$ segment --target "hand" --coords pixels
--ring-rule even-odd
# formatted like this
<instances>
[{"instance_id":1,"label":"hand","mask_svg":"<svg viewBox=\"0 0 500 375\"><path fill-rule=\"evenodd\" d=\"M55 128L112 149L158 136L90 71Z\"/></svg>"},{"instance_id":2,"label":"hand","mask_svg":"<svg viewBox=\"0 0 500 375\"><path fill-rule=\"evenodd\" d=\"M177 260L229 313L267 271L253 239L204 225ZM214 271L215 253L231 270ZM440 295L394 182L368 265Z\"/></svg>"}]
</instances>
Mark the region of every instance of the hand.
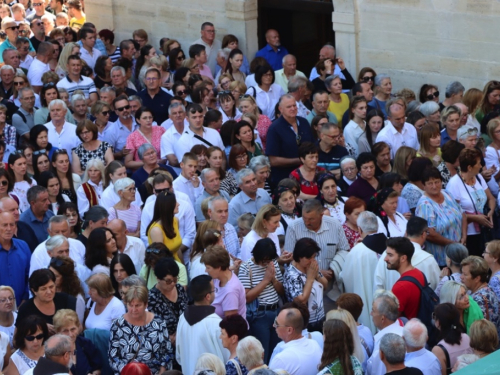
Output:
<instances>
[{"instance_id":1,"label":"hand","mask_svg":"<svg viewBox=\"0 0 500 375\"><path fill-rule=\"evenodd\" d=\"M451 271L448 267L444 267L441 271L440 276L440 278L442 278L446 276L450 276L451 275Z\"/></svg>"},{"instance_id":2,"label":"hand","mask_svg":"<svg viewBox=\"0 0 500 375\"><path fill-rule=\"evenodd\" d=\"M266 269L265 274L263 279L268 283L272 282L273 278L274 279L276 272L275 267L273 262L272 261L267 265Z\"/></svg>"},{"instance_id":3,"label":"hand","mask_svg":"<svg viewBox=\"0 0 500 375\"><path fill-rule=\"evenodd\" d=\"M482 214L478 215L475 215L476 218L476 222L480 225L482 225L486 227L493 228L493 225L491 219L490 221L490 217Z\"/></svg>"},{"instance_id":4,"label":"hand","mask_svg":"<svg viewBox=\"0 0 500 375\"><path fill-rule=\"evenodd\" d=\"M194 175L194 176L190 178L190 181L195 188L199 187L200 181L197 175Z\"/></svg>"},{"instance_id":5,"label":"hand","mask_svg":"<svg viewBox=\"0 0 500 375\"><path fill-rule=\"evenodd\" d=\"M402 215L408 220L412 217L412 213L411 212L407 212Z\"/></svg>"},{"instance_id":6,"label":"hand","mask_svg":"<svg viewBox=\"0 0 500 375\"><path fill-rule=\"evenodd\" d=\"M122 151L122 153L124 156L129 154L132 150L127 148L123 148Z\"/></svg>"},{"instance_id":7,"label":"hand","mask_svg":"<svg viewBox=\"0 0 500 375\"><path fill-rule=\"evenodd\" d=\"M345 69L345 63L343 59L341 58L337 58L337 63L340 69L343 70Z\"/></svg>"},{"instance_id":8,"label":"hand","mask_svg":"<svg viewBox=\"0 0 500 375\"><path fill-rule=\"evenodd\" d=\"M489 169L483 168L483 171L481 173L482 176L488 181L491 177L494 172L492 168Z\"/></svg>"},{"instance_id":9,"label":"hand","mask_svg":"<svg viewBox=\"0 0 500 375\"><path fill-rule=\"evenodd\" d=\"M288 263L292 260L293 254L293 253L286 251L284 251L279 258L278 261L281 264Z\"/></svg>"},{"instance_id":10,"label":"hand","mask_svg":"<svg viewBox=\"0 0 500 375\"><path fill-rule=\"evenodd\" d=\"M311 278L314 279L318 276L319 268L319 266L316 260L313 260L307 269L306 273L307 277L307 279Z\"/></svg>"},{"instance_id":11,"label":"hand","mask_svg":"<svg viewBox=\"0 0 500 375\"><path fill-rule=\"evenodd\" d=\"M333 279L334 277L333 271L331 270L321 270L322 275L329 281Z\"/></svg>"},{"instance_id":12,"label":"hand","mask_svg":"<svg viewBox=\"0 0 500 375\"><path fill-rule=\"evenodd\" d=\"M466 246L466 240L467 238L466 234L461 238L460 243L465 246Z\"/></svg>"},{"instance_id":13,"label":"hand","mask_svg":"<svg viewBox=\"0 0 500 375\"><path fill-rule=\"evenodd\" d=\"M332 60L328 59L329 60L325 60L324 65L325 63L325 71L327 74L331 74L333 70L333 64Z\"/></svg>"}]
</instances>

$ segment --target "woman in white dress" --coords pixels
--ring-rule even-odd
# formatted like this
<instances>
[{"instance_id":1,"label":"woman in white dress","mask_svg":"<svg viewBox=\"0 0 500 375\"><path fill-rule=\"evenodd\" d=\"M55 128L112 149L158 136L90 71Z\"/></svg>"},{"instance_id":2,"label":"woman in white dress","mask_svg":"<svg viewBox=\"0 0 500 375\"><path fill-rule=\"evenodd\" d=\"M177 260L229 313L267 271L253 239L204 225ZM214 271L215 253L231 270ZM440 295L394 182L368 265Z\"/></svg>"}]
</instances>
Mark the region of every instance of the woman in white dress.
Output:
<instances>
[{"instance_id":1,"label":"woman in white dress","mask_svg":"<svg viewBox=\"0 0 500 375\"><path fill-rule=\"evenodd\" d=\"M376 193L373 199L375 199L376 208L375 212L377 216L379 224L379 228L378 233L383 233L388 237L405 237L407 221L403 215L397 212L399 193L392 188L384 188Z\"/></svg>"},{"instance_id":2,"label":"woman in white dress","mask_svg":"<svg viewBox=\"0 0 500 375\"><path fill-rule=\"evenodd\" d=\"M11 348L13 348L13 340L15 329L15 322L17 318L17 308L16 304L15 293L13 289L9 286L0 286L0 332L5 333L8 337Z\"/></svg>"}]
</instances>

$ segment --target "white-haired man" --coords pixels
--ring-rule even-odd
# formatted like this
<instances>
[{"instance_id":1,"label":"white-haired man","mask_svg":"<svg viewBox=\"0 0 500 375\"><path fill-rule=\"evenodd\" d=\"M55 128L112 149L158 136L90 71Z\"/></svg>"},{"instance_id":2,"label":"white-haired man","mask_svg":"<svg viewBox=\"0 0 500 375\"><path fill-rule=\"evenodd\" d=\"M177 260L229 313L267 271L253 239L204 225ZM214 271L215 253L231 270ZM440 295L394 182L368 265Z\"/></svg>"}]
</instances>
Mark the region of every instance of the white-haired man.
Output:
<instances>
[{"instance_id":1,"label":"white-haired man","mask_svg":"<svg viewBox=\"0 0 500 375\"><path fill-rule=\"evenodd\" d=\"M408 367L414 367L420 369L425 375L438 375L442 374L440 361L434 354L425 348L426 343L428 339L428 332L426 326L418 319L415 318L408 321L404 327L403 332L403 337L406 346L405 365Z\"/></svg>"},{"instance_id":2,"label":"white-haired man","mask_svg":"<svg viewBox=\"0 0 500 375\"><path fill-rule=\"evenodd\" d=\"M77 147L82 142L76 135L76 125L67 122L65 118L68 108L65 102L59 99L55 99L48 105L51 121L45 124L45 126L48 130L48 140L52 145L60 150L68 150L68 156L71 163L72 157L71 150Z\"/></svg>"},{"instance_id":3,"label":"white-haired man","mask_svg":"<svg viewBox=\"0 0 500 375\"><path fill-rule=\"evenodd\" d=\"M284 56L282 60L282 64L283 68L275 71L275 83L279 84L285 92L288 92L288 86L289 80L293 77L300 77L307 78L303 72L297 70L296 66L297 62L296 57L293 55L289 54Z\"/></svg>"}]
</instances>

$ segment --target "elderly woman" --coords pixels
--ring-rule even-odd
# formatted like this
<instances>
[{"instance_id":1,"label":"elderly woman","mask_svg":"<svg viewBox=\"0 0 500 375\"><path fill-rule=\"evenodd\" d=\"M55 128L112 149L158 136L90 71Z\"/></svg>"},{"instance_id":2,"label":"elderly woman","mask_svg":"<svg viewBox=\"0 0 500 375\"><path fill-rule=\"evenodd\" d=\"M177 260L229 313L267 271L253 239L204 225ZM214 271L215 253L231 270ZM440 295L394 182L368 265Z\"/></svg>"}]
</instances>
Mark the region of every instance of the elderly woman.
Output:
<instances>
[{"instance_id":1,"label":"elderly woman","mask_svg":"<svg viewBox=\"0 0 500 375\"><path fill-rule=\"evenodd\" d=\"M146 364L154 374L161 374L166 370L171 368L173 351L166 322L159 316L147 310L148 304L148 292L145 287L135 286L130 288L125 296L128 312L124 314L113 322L110 332L110 344L108 353L111 367L115 375L119 375L125 365L134 361L140 362Z\"/></svg>"},{"instance_id":2,"label":"elderly woman","mask_svg":"<svg viewBox=\"0 0 500 375\"><path fill-rule=\"evenodd\" d=\"M376 161L375 157L370 153L361 153L356 160L357 169L360 171L359 176L349 187L347 193L348 197L355 196L363 200L368 203L370 199L376 192L379 184L377 178L375 177Z\"/></svg>"},{"instance_id":3,"label":"elderly woman","mask_svg":"<svg viewBox=\"0 0 500 375\"><path fill-rule=\"evenodd\" d=\"M101 101L96 101L92 106L90 111L91 115L95 118L94 122L97 127L97 139L101 141L104 140L104 131L108 129L110 124L111 124L110 119L111 109L108 103Z\"/></svg>"},{"instance_id":4,"label":"elderly woman","mask_svg":"<svg viewBox=\"0 0 500 375\"><path fill-rule=\"evenodd\" d=\"M226 371L226 375L245 375L248 373L248 369L242 364L237 356L236 350L239 342L241 340L247 336L248 328L247 321L242 317L238 315L231 315L224 318L219 324L221 331L220 337L223 347L229 350L230 354L229 360L225 363Z\"/></svg>"},{"instance_id":5,"label":"elderly woman","mask_svg":"<svg viewBox=\"0 0 500 375\"><path fill-rule=\"evenodd\" d=\"M461 112L459 108L453 105L452 105L445 108L441 113L441 121L444 128L441 132L441 146L443 146L447 141L452 140L457 140L457 133L458 129L461 125Z\"/></svg>"},{"instance_id":6,"label":"elderly woman","mask_svg":"<svg viewBox=\"0 0 500 375\"><path fill-rule=\"evenodd\" d=\"M337 185L336 180L334 175L330 173L324 173L319 175L318 180L318 188L319 192L316 199L320 200L323 205L328 212L329 216L335 217L340 223L340 224L344 224L346 219L344 213L344 204L347 199L347 197L338 196Z\"/></svg>"},{"instance_id":7,"label":"elderly woman","mask_svg":"<svg viewBox=\"0 0 500 375\"><path fill-rule=\"evenodd\" d=\"M461 261L468 257L468 252L467 248L463 245L458 243L452 243L447 245L444 249L446 256L445 260L446 262L446 267L444 267L441 273L442 278L438 284L436 288L435 292L439 297L442 286L447 282L451 280L458 282L462 281L461 280Z\"/></svg>"},{"instance_id":8,"label":"elderly woman","mask_svg":"<svg viewBox=\"0 0 500 375\"><path fill-rule=\"evenodd\" d=\"M377 192L376 196L374 196L375 206L375 211L379 225L379 228L378 232L386 235L386 237L404 237L406 232L407 219L401 214L396 211L400 194L391 187L387 187Z\"/></svg>"},{"instance_id":9,"label":"elderly woman","mask_svg":"<svg viewBox=\"0 0 500 375\"><path fill-rule=\"evenodd\" d=\"M429 231L426 240L426 251L432 253L441 267L446 265L444 249L446 245L458 242L464 244L466 240L467 224L467 219L458 203L446 192L442 190L442 181L440 172L435 168L427 168L422 175L422 182L425 194L418 200L415 212L415 215L423 218L428 221Z\"/></svg>"},{"instance_id":10,"label":"elderly woman","mask_svg":"<svg viewBox=\"0 0 500 375\"><path fill-rule=\"evenodd\" d=\"M301 192L298 198L304 200L316 198L319 192L318 186L317 184L318 176L326 171L323 167L318 167L319 153L319 148L311 142L304 142L299 145L298 152L299 158L302 165L291 172L290 177L300 182Z\"/></svg>"},{"instance_id":11,"label":"elderly woman","mask_svg":"<svg viewBox=\"0 0 500 375\"><path fill-rule=\"evenodd\" d=\"M160 126L153 126L154 119L153 116L153 112L149 109L145 107L142 107L135 112L135 118L139 128L130 134L127 138L126 148L131 150L131 152L125 156L125 167L135 170L143 166L145 164L139 159L138 150L142 144L147 143L153 145L156 151L157 159L160 160L160 149L161 137L166 130Z\"/></svg>"},{"instance_id":12,"label":"elderly woman","mask_svg":"<svg viewBox=\"0 0 500 375\"><path fill-rule=\"evenodd\" d=\"M254 222L255 218L252 214L248 213L246 213L237 218L237 224L237 228L236 228L238 235L240 246L245 236L250 232Z\"/></svg>"},{"instance_id":13,"label":"elderly woman","mask_svg":"<svg viewBox=\"0 0 500 375\"><path fill-rule=\"evenodd\" d=\"M281 86L275 83L275 75L274 71L270 65L267 64L262 66L258 66L255 71L255 80L258 86L259 87L250 87L245 93L255 98L257 106L259 107L263 115L266 115L270 119L275 119L275 108L278 103L281 96L285 94Z\"/></svg>"},{"instance_id":14,"label":"elderly woman","mask_svg":"<svg viewBox=\"0 0 500 375\"><path fill-rule=\"evenodd\" d=\"M98 273L91 276L86 282L89 288L89 293L90 299L87 307L90 309L87 317L84 323L85 325L85 329L94 329L109 330L111 328L113 321L121 316L125 313L125 306L118 298L114 296L115 291L114 290L110 279L108 275L102 273Z\"/></svg>"},{"instance_id":15,"label":"elderly woman","mask_svg":"<svg viewBox=\"0 0 500 375\"><path fill-rule=\"evenodd\" d=\"M252 257L241 265L239 273L239 277L245 289L247 305L247 313L246 318L250 325L250 333L260 341L266 350L265 362L269 362L270 354L279 341L273 325L278 313L278 303L280 299L280 295L284 295L283 281L283 277L277 261L279 247L269 238L264 238L257 241L252 249Z\"/></svg>"},{"instance_id":16,"label":"elderly woman","mask_svg":"<svg viewBox=\"0 0 500 375\"><path fill-rule=\"evenodd\" d=\"M271 196L272 192L271 186L269 184L269 179L271 167L269 160L265 155L259 155L261 156L256 156L250 159L249 168L252 169L257 179L257 184L258 188L261 188L267 191Z\"/></svg>"},{"instance_id":17,"label":"elderly woman","mask_svg":"<svg viewBox=\"0 0 500 375\"><path fill-rule=\"evenodd\" d=\"M432 163L429 158L421 157L419 158L414 158L409 166L407 175L409 180L402 189L401 196L406 200L411 212L415 212L415 209L419 200L424 193L424 185L422 181L422 177L425 170L432 167Z\"/></svg>"},{"instance_id":18,"label":"elderly woman","mask_svg":"<svg viewBox=\"0 0 500 375\"><path fill-rule=\"evenodd\" d=\"M338 74L334 74L329 76L325 79L325 86L329 92L329 96L330 102L329 101L328 111L336 116L337 119L342 119L344 113L349 109L350 105L349 98L346 94L342 92L342 83L341 78ZM358 121L364 121L360 117ZM366 109L365 112L363 119L366 116ZM357 148L357 142L354 146Z\"/></svg>"},{"instance_id":19,"label":"elderly woman","mask_svg":"<svg viewBox=\"0 0 500 375\"><path fill-rule=\"evenodd\" d=\"M368 103L368 105L377 109L383 113L385 117L387 117L386 108L385 109L386 103L392 96L392 84L390 76L386 74L379 74L375 76L374 86L374 90L376 94L371 102Z\"/></svg>"},{"instance_id":20,"label":"elderly woman","mask_svg":"<svg viewBox=\"0 0 500 375\"><path fill-rule=\"evenodd\" d=\"M442 176L443 182L443 188L446 189L448 183L451 178L457 174L459 167L459 160L458 158L460 153L465 147L464 145L454 140L450 140L441 147L441 154L442 160L437 167L440 172Z\"/></svg>"},{"instance_id":21,"label":"elderly woman","mask_svg":"<svg viewBox=\"0 0 500 375\"><path fill-rule=\"evenodd\" d=\"M192 375L225 375L226 373L225 367L223 361L219 357L214 354L210 353L203 353L197 360L195 365L195 369Z\"/></svg>"},{"instance_id":22,"label":"elderly woman","mask_svg":"<svg viewBox=\"0 0 500 375\"><path fill-rule=\"evenodd\" d=\"M113 150L110 144L104 141L98 140L98 130L97 125L89 120L85 120L78 123L76 131L76 134L82 142L79 146L72 150L72 164L73 172L81 176L82 176L86 168L87 164L90 160L97 159L102 161L106 165L114 160Z\"/></svg>"},{"instance_id":23,"label":"elderly woman","mask_svg":"<svg viewBox=\"0 0 500 375\"><path fill-rule=\"evenodd\" d=\"M49 331L46 323L44 319L37 315L32 315L27 317L22 322L19 322L19 326L14 335L14 345L17 349L12 355L9 360L9 364L3 372L7 375L22 375L31 369L35 367L39 359L44 356L44 343L49 337Z\"/></svg>"},{"instance_id":24,"label":"elderly woman","mask_svg":"<svg viewBox=\"0 0 500 375\"><path fill-rule=\"evenodd\" d=\"M341 159L340 163L341 177L337 180L337 184L343 196L346 196L348 189L358 177L358 168L356 164L356 159L351 156L346 156Z\"/></svg>"},{"instance_id":25,"label":"elderly woman","mask_svg":"<svg viewBox=\"0 0 500 375\"><path fill-rule=\"evenodd\" d=\"M146 281L148 290L152 289L158 282L154 270L157 262L161 259L167 257L172 258L173 254L163 243L155 242L149 245L146 249L145 260L143 265L140 271L140 276ZM179 272L177 282L186 288L188 284L188 280L186 268L180 261L176 260L176 264L177 264L179 268Z\"/></svg>"},{"instance_id":26,"label":"elderly woman","mask_svg":"<svg viewBox=\"0 0 500 375\"><path fill-rule=\"evenodd\" d=\"M70 337L71 341L75 344L76 350L76 361L70 369L73 375L86 375L90 374L95 375L100 375L103 365L100 353L91 341L80 334L82 327L80 323L80 319L74 311L67 309L63 309L57 311L53 318L54 322L54 328L57 334L61 334Z\"/></svg>"},{"instance_id":27,"label":"elderly woman","mask_svg":"<svg viewBox=\"0 0 500 375\"><path fill-rule=\"evenodd\" d=\"M121 283L120 298L123 299L129 289L133 286L142 286L146 287L146 283L145 281L141 276L133 274L125 278Z\"/></svg>"},{"instance_id":28,"label":"elderly woman","mask_svg":"<svg viewBox=\"0 0 500 375\"><path fill-rule=\"evenodd\" d=\"M367 205L365 201L355 197L350 197L345 203L343 207L345 217L345 221L342 226L344 230L349 245L352 249L357 243L361 236L358 228L357 222L359 215L367 209Z\"/></svg>"},{"instance_id":29,"label":"elderly woman","mask_svg":"<svg viewBox=\"0 0 500 375\"><path fill-rule=\"evenodd\" d=\"M81 186L75 191L78 198L78 210L81 217L92 207L100 204L103 193L103 181L105 168L103 162L98 159L93 159L87 163Z\"/></svg>"},{"instance_id":30,"label":"elderly woman","mask_svg":"<svg viewBox=\"0 0 500 375\"><path fill-rule=\"evenodd\" d=\"M247 336L239 341L236 350L236 354L240 363L247 369L249 375L253 375L257 370L262 370L261 375L264 370L266 375L271 375L276 373L269 369L267 365L264 364L264 356L265 352L263 347L259 340L252 336Z\"/></svg>"},{"instance_id":31,"label":"elderly woman","mask_svg":"<svg viewBox=\"0 0 500 375\"><path fill-rule=\"evenodd\" d=\"M135 200L136 189L134 180L127 177L115 181L114 185L114 189L120 198L119 202L113 206L108 208L109 216L109 220L120 219L124 221L127 227L128 235L136 237L139 237L140 233L141 210L137 205L132 204Z\"/></svg>"},{"instance_id":32,"label":"elderly woman","mask_svg":"<svg viewBox=\"0 0 500 375\"><path fill-rule=\"evenodd\" d=\"M0 331L6 334L9 340L11 348L13 348L13 339L15 331L15 323L17 316L17 308L14 290L9 286L0 286Z\"/></svg>"},{"instance_id":33,"label":"elderly woman","mask_svg":"<svg viewBox=\"0 0 500 375\"><path fill-rule=\"evenodd\" d=\"M153 170L160 168L166 170L171 174L173 179L177 179L177 174L170 166L163 164L159 164L156 150L152 144L148 143L143 143L138 149L138 158L142 161L143 165L133 173L131 177L135 182L135 186L141 186L148 178Z\"/></svg>"},{"instance_id":34,"label":"elderly woman","mask_svg":"<svg viewBox=\"0 0 500 375\"><path fill-rule=\"evenodd\" d=\"M120 199L120 198L114 189L114 183L122 178L127 177L127 170L123 163L118 160L114 160L106 166L105 173L103 173L104 185L105 190L102 194L102 205L110 207L116 204ZM142 204L140 193L136 190L134 205L141 206Z\"/></svg>"},{"instance_id":35,"label":"elderly woman","mask_svg":"<svg viewBox=\"0 0 500 375\"><path fill-rule=\"evenodd\" d=\"M441 117L439 104L433 101L428 101L424 103L419 107L419 112L423 114L427 120L428 124L438 125L439 126L440 117Z\"/></svg>"},{"instance_id":36,"label":"elderly woman","mask_svg":"<svg viewBox=\"0 0 500 375\"><path fill-rule=\"evenodd\" d=\"M132 275L136 275L136 269L132 260L127 254L118 252L111 261L110 266L110 277L113 288L115 291L115 296L121 299L124 294L123 290L122 285L123 280Z\"/></svg>"}]
</instances>

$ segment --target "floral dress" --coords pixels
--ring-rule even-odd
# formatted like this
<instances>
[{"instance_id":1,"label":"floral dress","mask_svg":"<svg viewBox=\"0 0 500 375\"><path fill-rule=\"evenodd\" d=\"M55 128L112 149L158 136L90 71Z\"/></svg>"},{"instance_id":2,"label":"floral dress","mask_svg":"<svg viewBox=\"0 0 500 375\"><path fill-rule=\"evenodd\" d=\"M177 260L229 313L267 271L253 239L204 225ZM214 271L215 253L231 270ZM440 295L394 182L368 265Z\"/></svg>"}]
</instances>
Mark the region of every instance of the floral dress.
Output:
<instances>
[{"instance_id":1,"label":"floral dress","mask_svg":"<svg viewBox=\"0 0 500 375\"><path fill-rule=\"evenodd\" d=\"M496 296L499 301L500 301L500 271L498 271L490 277L489 286L492 289Z\"/></svg>"},{"instance_id":2,"label":"floral dress","mask_svg":"<svg viewBox=\"0 0 500 375\"><path fill-rule=\"evenodd\" d=\"M140 129L136 130L130 134L127 138L126 143L126 148L131 149L133 153L134 157L134 161L140 161L138 154L138 150L141 145L145 143L150 143L155 149L157 153L157 158L161 159L160 155L161 153L161 137L166 130L161 126L152 126L151 142L144 136Z\"/></svg>"},{"instance_id":3,"label":"floral dress","mask_svg":"<svg viewBox=\"0 0 500 375\"><path fill-rule=\"evenodd\" d=\"M257 130L259 135L262 142L263 150L265 150L267 137L267 133L272 123L268 116L260 114L258 118L256 129Z\"/></svg>"},{"instance_id":4,"label":"floral dress","mask_svg":"<svg viewBox=\"0 0 500 375\"><path fill-rule=\"evenodd\" d=\"M220 189L226 192L231 196L235 196L239 191L239 187L238 186L235 178L233 174L228 170L225 177L221 182L220 180Z\"/></svg>"},{"instance_id":5,"label":"floral dress","mask_svg":"<svg viewBox=\"0 0 500 375\"><path fill-rule=\"evenodd\" d=\"M344 229L347 240L351 249L353 248L360 237L360 236L359 232L354 230L350 228L345 224L343 224L342 227Z\"/></svg>"},{"instance_id":6,"label":"floral dress","mask_svg":"<svg viewBox=\"0 0 500 375\"><path fill-rule=\"evenodd\" d=\"M233 358L235 359L231 359L227 361L225 365L226 371L226 375L247 375L248 371L248 369L239 361L238 357ZM236 363L240 368L240 373L236 367Z\"/></svg>"},{"instance_id":7,"label":"floral dress","mask_svg":"<svg viewBox=\"0 0 500 375\"><path fill-rule=\"evenodd\" d=\"M176 287L178 295L177 301L173 302L168 299L154 286L149 292L148 307L148 311L153 312L157 316L162 318L166 322L169 334L175 334L180 316L183 314L188 304L188 297L184 288L180 284L176 284Z\"/></svg>"},{"instance_id":8,"label":"floral dress","mask_svg":"<svg viewBox=\"0 0 500 375\"><path fill-rule=\"evenodd\" d=\"M80 161L80 165L83 172L85 170L88 162L93 159L98 159L102 161L106 165L105 157L106 151L112 146L108 143L101 140L101 143L96 150L89 151L84 148L83 143L74 149L75 154L77 155Z\"/></svg>"},{"instance_id":9,"label":"floral dress","mask_svg":"<svg viewBox=\"0 0 500 375\"><path fill-rule=\"evenodd\" d=\"M419 200L425 192L409 181L404 187L401 193L401 196L406 199L407 202L410 209L415 209Z\"/></svg>"},{"instance_id":10,"label":"floral dress","mask_svg":"<svg viewBox=\"0 0 500 375\"><path fill-rule=\"evenodd\" d=\"M320 167L316 167L315 176L313 180L309 181L304 178L301 172L300 167L291 172L290 178L294 179L298 181L300 185L302 193L315 196L318 195L319 191L317 184L317 178L319 174L327 172L324 168Z\"/></svg>"},{"instance_id":11,"label":"floral dress","mask_svg":"<svg viewBox=\"0 0 500 375\"><path fill-rule=\"evenodd\" d=\"M487 285L486 285L470 295L479 306L483 312L484 318L492 322L495 326L500 337L500 323L498 299L493 290Z\"/></svg>"}]
</instances>

